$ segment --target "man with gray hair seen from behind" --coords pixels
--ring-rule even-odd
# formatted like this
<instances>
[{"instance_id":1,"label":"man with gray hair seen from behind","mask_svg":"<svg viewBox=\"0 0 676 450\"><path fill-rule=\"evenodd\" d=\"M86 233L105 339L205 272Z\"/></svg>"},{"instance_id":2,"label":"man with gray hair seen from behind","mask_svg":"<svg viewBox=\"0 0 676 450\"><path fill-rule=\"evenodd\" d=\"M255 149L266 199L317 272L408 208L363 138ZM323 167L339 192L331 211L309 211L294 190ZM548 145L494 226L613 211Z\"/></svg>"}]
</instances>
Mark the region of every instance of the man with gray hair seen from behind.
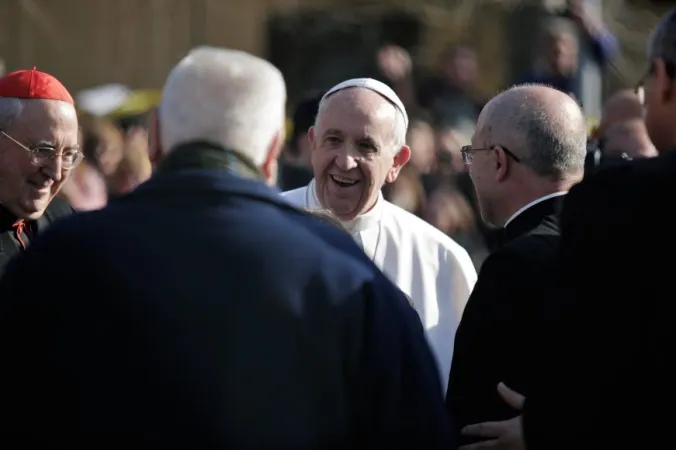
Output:
<instances>
[{"instance_id":1,"label":"man with gray hair seen from behind","mask_svg":"<svg viewBox=\"0 0 676 450\"><path fill-rule=\"evenodd\" d=\"M541 354L534 355L542 369L534 378L525 400L517 394L504 392L512 404L523 403L523 415L501 422L482 423L472 429L492 440L480 448L510 450L541 450L635 448L645 449L668 448L672 439L669 432L676 420L674 381L676 374L674 361L676 304L673 300L674 266L670 260L676 253L673 222L666 217L676 190L676 9L671 9L657 24L648 44L646 73L637 86L639 97L644 99L645 119L649 135L661 156L637 160L598 172L571 189L562 209L559 266L562 306L544 326L551 330L551 338L544 339ZM524 364L514 359L512 364Z\"/></svg>"},{"instance_id":2,"label":"man with gray hair seen from behind","mask_svg":"<svg viewBox=\"0 0 676 450\"><path fill-rule=\"evenodd\" d=\"M333 87L322 97L314 126L309 131L314 179L308 186L283 193L291 203L301 208L330 209L341 221L367 255L410 299L419 314L438 364L444 392L452 357L454 336L467 300L476 280L476 271L467 252L449 237L422 220L385 200L381 192L382 185L396 181L400 171L410 158L411 151L405 142L408 119L405 107L392 89L377 80L362 78L348 80Z\"/></svg>"},{"instance_id":3,"label":"man with gray hair seen from behind","mask_svg":"<svg viewBox=\"0 0 676 450\"><path fill-rule=\"evenodd\" d=\"M130 194L101 210L67 218L36 240L9 268L0 285L0 352L3 356L1 434L19 433L40 448L100 446L96 438L122 448L320 449L395 448L403 443L438 449L452 448L435 364L419 320L406 298L366 257L346 232L291 206L273 188L278 156L284 140L285 84L281 73L268 62L243 52L202 46L190 52L169 74L151 135L155 153L162 156L153 177ZM68 292L56 302L53 296L55 287L64 288Z\"/></svg>"},{"instance_id":4,"label":"man with gray hair seen from behind","mask_svg":"<svg viewBox=\"0 0 676 450\"><path fill-rule=\"evenodd\" d=\"M479 422L510 419L515 413L500 397L496 388L501 381L522 393L527 393L533 373L537 373L538 355L542 341L541 322L551 308L556 306L556 259L560 235L559 212L567 191L583 178L587 136L587 127L583 112L573 98L555 89L539 85L525 85L512 88L493 98L481 112L471 144L461 150L475 188L483 219L490 224L502 229L500 246L485 261L458 328L446 402L447 410L453 415L456 434L465 426Z\"/></svg>"}]
</instances>

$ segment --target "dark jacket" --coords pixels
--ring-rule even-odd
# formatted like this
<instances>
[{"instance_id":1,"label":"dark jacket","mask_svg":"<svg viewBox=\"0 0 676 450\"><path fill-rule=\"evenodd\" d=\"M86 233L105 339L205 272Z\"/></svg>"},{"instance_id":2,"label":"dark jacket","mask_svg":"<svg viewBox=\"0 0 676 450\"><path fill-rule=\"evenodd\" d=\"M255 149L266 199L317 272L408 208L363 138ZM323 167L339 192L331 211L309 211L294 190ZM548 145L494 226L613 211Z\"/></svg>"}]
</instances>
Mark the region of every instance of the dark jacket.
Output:
<instances>
[{"instance_id":1,"label":"dark jacket","mask_svg":"<svg viewBox=\"0 0 676 450\"><path fill-rule=\"evenodd\" d=\"M663 430L670 429L676 419L674 381L676 374L674 363L676 304L673 300L674 286L674 267L670 260L676 252L673 221L669 217L676 185L676 149L663 156L636 161L598 172L573 188L567 196L561 220L560 271L562 278L561 307L546 324L553 333L541 360L542 369L526 400L523 419L528 450L584 448L662 448L667 437Z\"/></svg>"},{"instance_id":2,"label":"dark jacket","mask_svg":"<svg viewBox=\"0 0 676 450\"><path fill-rule=\"evenodd\" d=\"M554 300L556 272L555 265L560 235L558 216L563 197L555 197L531 206L519 215L502 231L502 245L485 260L473 291L466 306L457 332L446 400L447 409L454 419L455 430L458 435L462 427L476 423L508 419L518 414L498 396L497 384L504 381L509 387L527 395L543 349L542 340L544 333L541 327L541 317L546 316Z\"/></svg>"},{"instance_id":3,"label":"dark jacket","mask_svg":"<svg viewBox=\"0 0 676 450\"><path fill-rule=\"evenodd\" d=\"M4 412L0 427L10 431L39 431L48 444L114 443L141 448L323 449L328 448L394 448L404 442L417 442L430 448L450 448L438 374L418 317L402 294L375 267L345 232L295 208L257 178L255 168L234 153L203 144L174 150L160 166L157 174L134 192L102 210L78 215L52 228L11 265L0 287L0 352L3 356L0 410ZM27 293L24 287L29 280L41 280ZM54 298L54 287L65 290L62 298Z\"/></svg>"},{"instance_id":4,"label":"dark jacket","mask_svg":"<svg viewBox=\"0 0 676 450\"><path fill-rule=\"evenodd\" d=\"M50 224L59 219L68 216L73 213L73 210L67 202L60 198L56 197L50 203L41 217L34 221L29 221L25 222L24 232L17 234L19 230L16 226L18 219L4 207L0 204L0 276L2 276L6 265L12 258L24 250L24 246L28 246L32 238L46 229Z\"/></svg>"}]
</instances>

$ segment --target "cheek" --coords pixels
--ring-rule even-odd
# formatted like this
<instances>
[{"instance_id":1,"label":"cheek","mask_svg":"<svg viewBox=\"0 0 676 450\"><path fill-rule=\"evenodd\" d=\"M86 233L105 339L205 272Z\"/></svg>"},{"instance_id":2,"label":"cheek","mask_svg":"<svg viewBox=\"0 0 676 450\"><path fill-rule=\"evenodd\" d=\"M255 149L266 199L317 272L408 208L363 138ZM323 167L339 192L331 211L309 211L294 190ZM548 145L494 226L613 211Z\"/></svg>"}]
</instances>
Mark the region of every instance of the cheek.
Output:
<instances>
[{"instance_id":1,"label":"cheek","mask_svg":"<svg viewBox=\"0 0 676 450\"><path fill-rule=\"evenodd\" d=\"M34 166L28 161L24 163L16 158L0 158L0 184L7 186L8 185L16 186L26 180L28 176L29 176L36 171L36 167Z\"/></svg>"},{"instance_id":2,"label":"cheek","mask_svg":"<svg viewBox=\"0 0 676 450\"><path fill-rule=\"evenodd\" d=\"M313 168L315 172L320 172L326 170L330 165L332 158L329 152L321 148L317 148L312 150L310 154L310 161Z\"/></svg>"}]
</instances>

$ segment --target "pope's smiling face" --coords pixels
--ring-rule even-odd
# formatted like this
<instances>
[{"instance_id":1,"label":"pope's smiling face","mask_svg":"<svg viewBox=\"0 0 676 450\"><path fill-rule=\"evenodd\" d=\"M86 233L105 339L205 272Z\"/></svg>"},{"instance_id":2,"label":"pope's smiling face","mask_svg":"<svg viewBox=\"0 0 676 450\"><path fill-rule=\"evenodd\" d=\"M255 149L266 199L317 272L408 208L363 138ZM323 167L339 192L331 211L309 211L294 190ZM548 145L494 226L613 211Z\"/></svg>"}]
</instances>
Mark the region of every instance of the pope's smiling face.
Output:
<instances>
[{"instance_id":1,"label":"pope's smiling face","mask_svg":"<svg viewBox=\"0 0 676 450\"><path fill-rule=\"evenodd\" d=\"M380 190L384 183L395 181L400 170L410 157L410 150L405 146L401 147L397 145L394 133L397 113L396 107L377 93L364 88L349 88L332 94L321 104L315 126L310 129L309 136L312 147L311 159L316 183L316 193L320 202L342 220L350 220L370 210L378 199Z\"/></svg>"}]
</instances>

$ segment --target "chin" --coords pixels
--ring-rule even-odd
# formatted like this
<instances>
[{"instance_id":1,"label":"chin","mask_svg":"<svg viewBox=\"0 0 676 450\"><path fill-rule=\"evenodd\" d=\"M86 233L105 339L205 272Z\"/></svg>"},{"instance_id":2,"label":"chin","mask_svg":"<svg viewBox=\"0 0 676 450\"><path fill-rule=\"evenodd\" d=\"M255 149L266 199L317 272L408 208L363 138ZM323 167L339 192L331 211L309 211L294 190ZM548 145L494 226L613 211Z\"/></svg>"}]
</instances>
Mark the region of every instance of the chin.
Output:
<instances>
[{"instance_id":1,"label":"chin","mask_svg":"<svg viewBox=\"0 0 676 450\"><path fill-rule=\"evenodd\" d=\"M337 205L331 202L328 202L329 209L338 217L342 220L351 220L359 215L359 210L354 208L345 207L344 205Z\"/></svg>"},{"instance_id":2,"label":"chin","mask_svg":"<svg viewBox=\"0 0 676 450\"><path fill-rule=\"evenodd\" d=\"M23 212L23 218L27 220L35 220L41 217L49 204L49 200L45 201L33 202L27 202L21 205Z\"/></svg>"}]
</instances>

